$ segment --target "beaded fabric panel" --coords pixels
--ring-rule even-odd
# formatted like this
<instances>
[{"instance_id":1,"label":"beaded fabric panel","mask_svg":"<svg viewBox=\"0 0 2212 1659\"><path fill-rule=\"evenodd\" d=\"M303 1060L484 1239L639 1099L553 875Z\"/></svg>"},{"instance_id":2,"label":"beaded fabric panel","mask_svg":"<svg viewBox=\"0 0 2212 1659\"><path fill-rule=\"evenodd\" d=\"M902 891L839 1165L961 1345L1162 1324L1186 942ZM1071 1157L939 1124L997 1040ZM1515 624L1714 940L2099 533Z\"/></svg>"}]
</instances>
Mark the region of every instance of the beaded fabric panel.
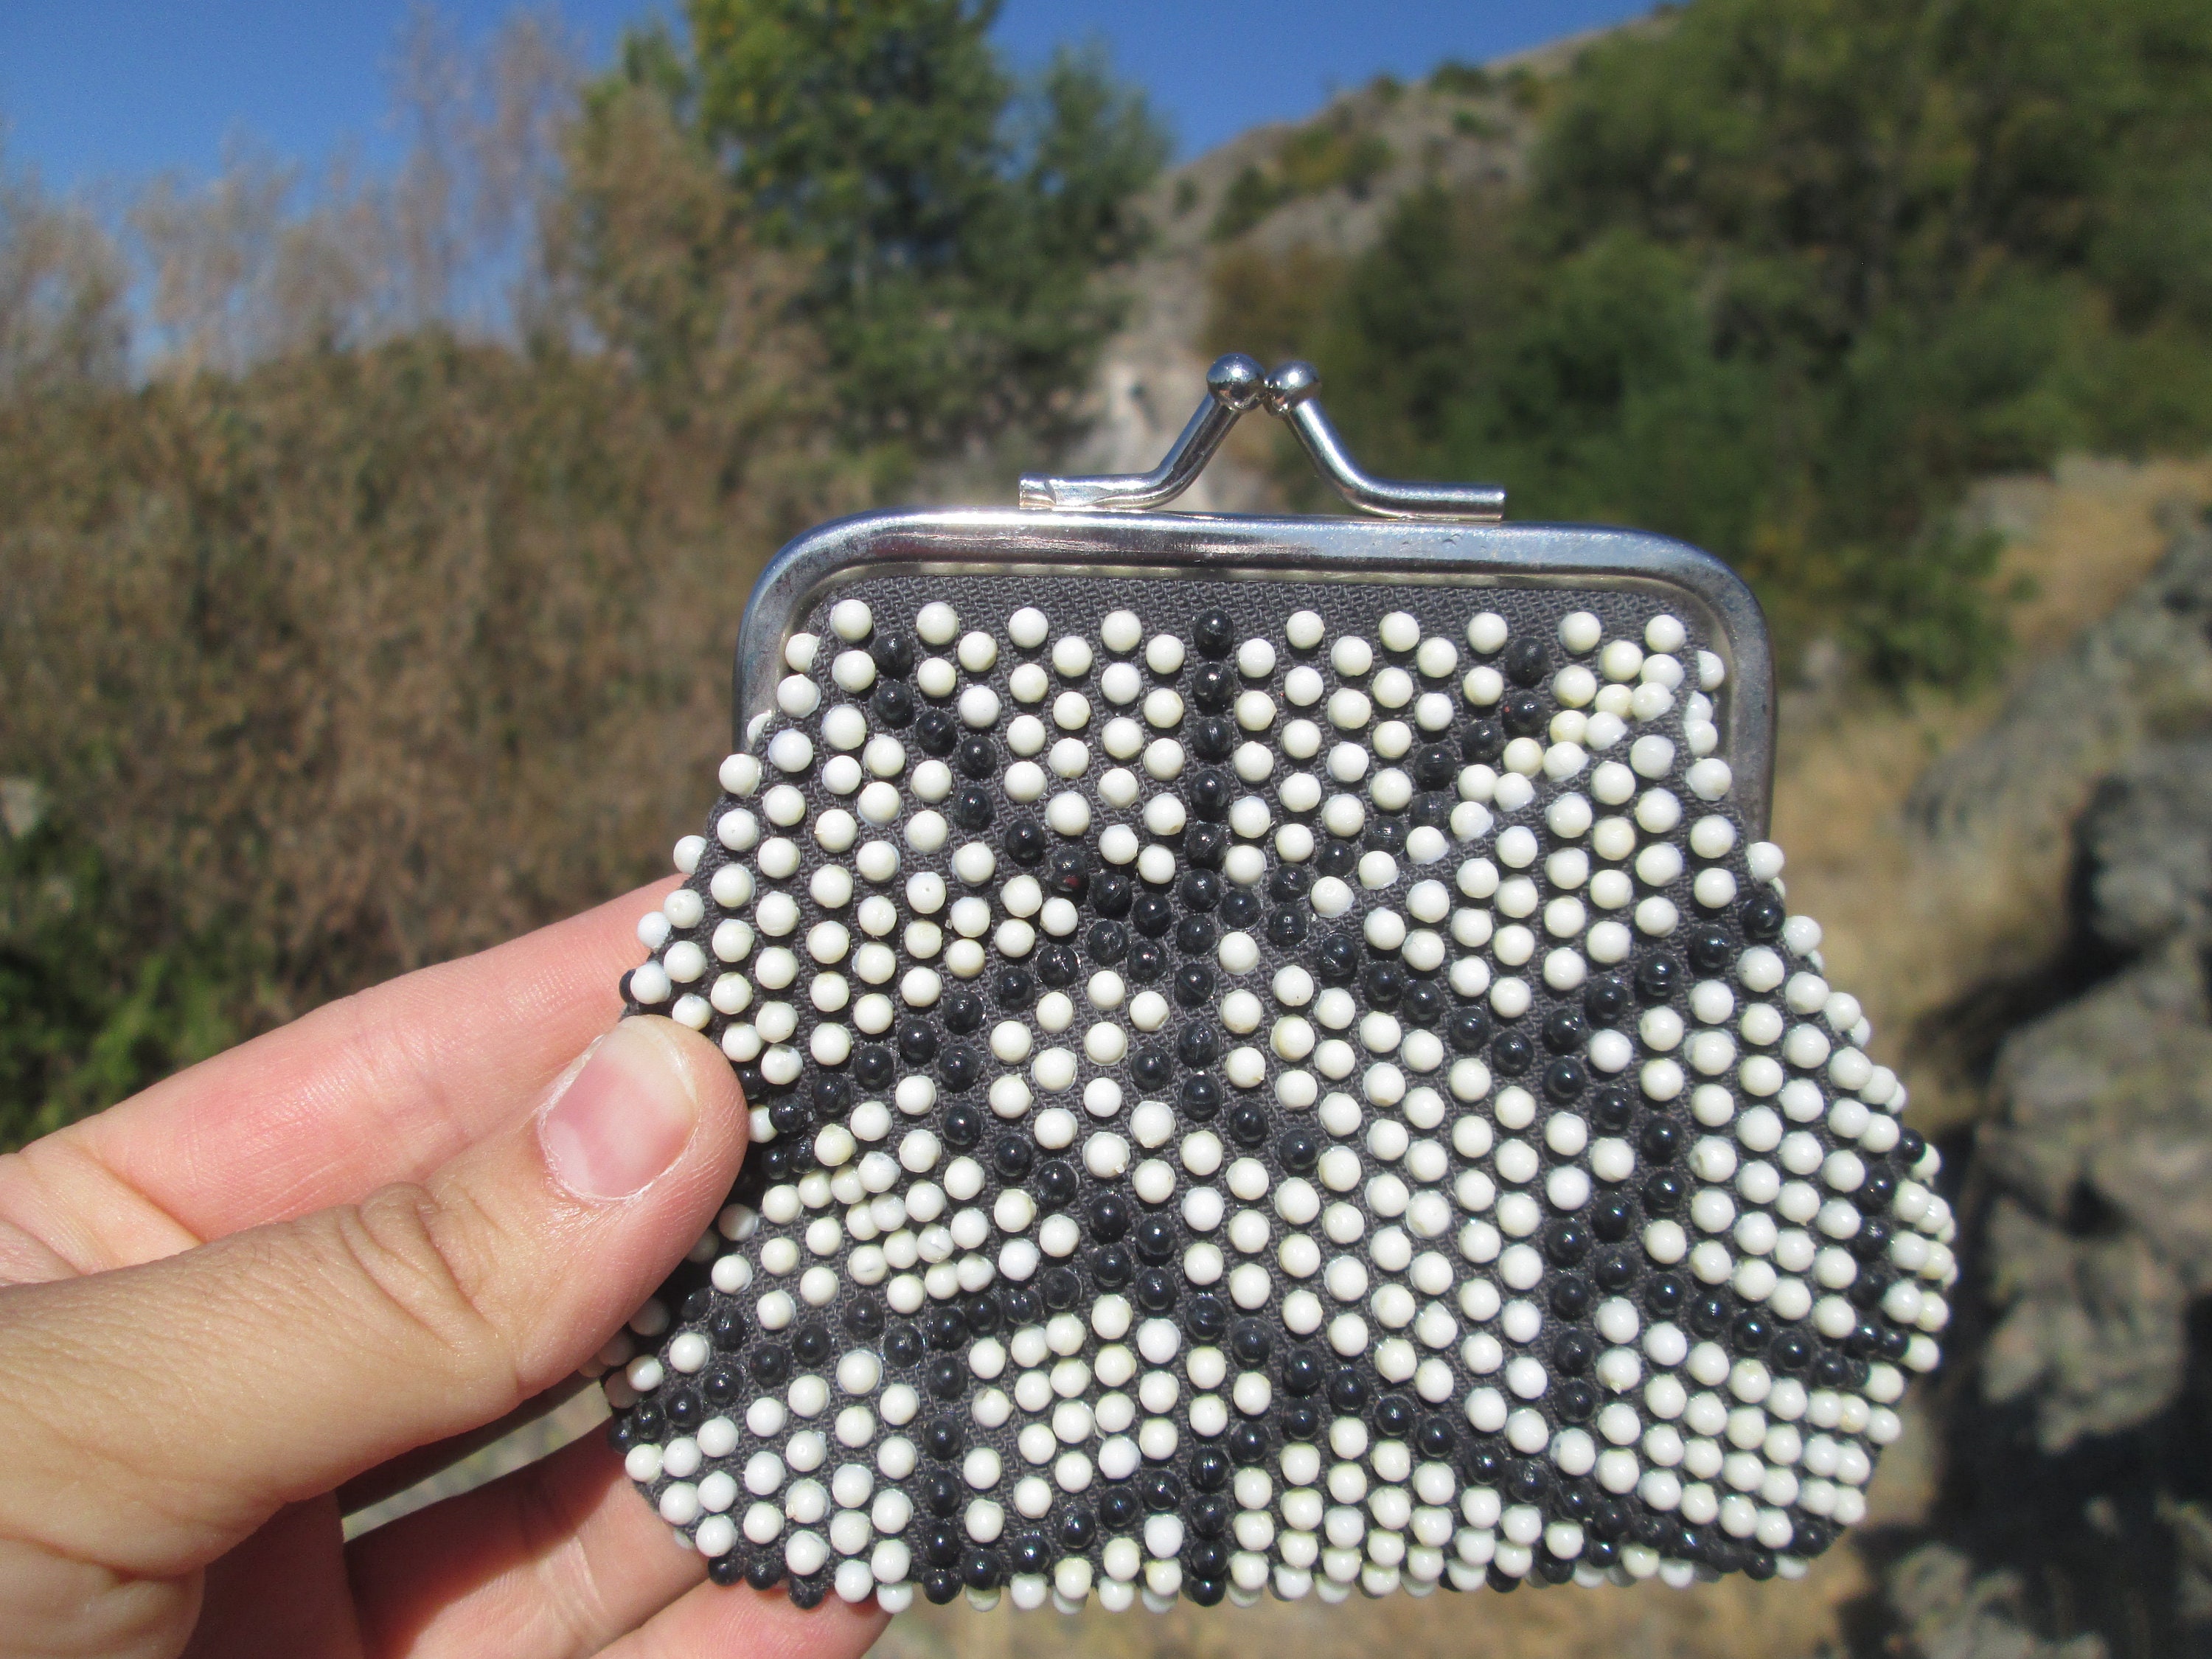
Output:
<instances>
[{"instance_id":1,"label":"beaded fabric panel","mask_svg":"<svg viewBox=\"0 0 2212 1659\"><path fill-rule=\"evenodd\" d=\"M903 1608L913 1598L1107 1606L1492 1587L1796 1573L1853 1520L1908 1372L1932 1367L1955 1268L1933 1150L1897 1122L1905 1091L1868 1057L1861 1006L1823 979L1818 925L1785 910L1779 850L1740 835L1715 721L1724 666L1650 593L1177 579L860 576L823 600L788 644L775 709L725 764L707 834L678 846L685 882L639 929L653 957L623 980L628 1010L667 1014L721 1043L753 1107L754 1146L718 1225L598 1361L629 1474L716 1580Z\"/></svg>"}]
</instances>

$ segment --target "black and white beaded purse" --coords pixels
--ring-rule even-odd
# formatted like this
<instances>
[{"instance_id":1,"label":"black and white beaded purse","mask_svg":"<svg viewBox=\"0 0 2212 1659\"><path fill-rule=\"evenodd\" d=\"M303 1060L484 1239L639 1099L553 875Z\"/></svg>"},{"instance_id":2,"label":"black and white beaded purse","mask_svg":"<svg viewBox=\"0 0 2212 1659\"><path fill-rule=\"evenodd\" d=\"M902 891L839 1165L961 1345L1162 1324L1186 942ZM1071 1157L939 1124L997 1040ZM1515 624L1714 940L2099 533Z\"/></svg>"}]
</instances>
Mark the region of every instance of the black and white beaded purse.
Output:
<instances>
[{"instance_id":1,"label":"black and white beaded purse","mask_svg":"<svg viewBox=\"0 0 2212 1659\"><path fill-rule=\"evenodd\" d=\"M752 1105L753 1146L718 1225L597 1361L629 1475L717 1581L852 1601L1127 1606L1661 1579L1797 1574L1852 1521L1909 1372L1931 1368L1956 1271L1934 1151L1897 1122L1905 1091L1869 1058L1860 1004L1825 981L1816 922L1789 914L1767 820L1772 706L1768 641L1754 599L1717 559L1650 534L1502 522L1502 490L1373 480L1352 465L1314 398L1314 371L1229 356L1170 457L1144 477L1023 480L1021 509L871 514L810 532L769 565L744 616L735 672L735 741L706 830L676 847L684 883L638 929L652 957L623 981L628 1011L669 1016L720 1043ZM1373 518L1245 518L1164 514L1244 410L1285 419L1336 489Z\"/></svg>"}]
</instances>

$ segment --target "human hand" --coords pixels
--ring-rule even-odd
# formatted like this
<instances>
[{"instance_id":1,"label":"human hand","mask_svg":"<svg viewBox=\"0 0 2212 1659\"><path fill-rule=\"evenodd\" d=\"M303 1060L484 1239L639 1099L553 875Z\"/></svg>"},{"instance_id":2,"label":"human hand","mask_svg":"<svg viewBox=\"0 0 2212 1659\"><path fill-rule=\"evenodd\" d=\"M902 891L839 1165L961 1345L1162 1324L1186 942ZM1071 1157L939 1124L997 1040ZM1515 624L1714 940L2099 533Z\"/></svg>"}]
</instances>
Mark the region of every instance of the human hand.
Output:
<instances>
[{"instance_id":1,"label":"human hand","mask_svg":"<svg viewBox=\"0 0 2212 1659\"><path fill-rule=\"evenodd\" d=\"M658 1018L613 1023L617 976L637 953L632 927L659 887L470 958L420 972L328 1006L0 1161L0 1651L10 1655L497 1655L514 1659L597 1653L845 1659L872 1644L884 1620L836 1601L804 1613L782 1597L706 1584L702 1558L678 1547L598 1434L495 1483L343 1542L343 1488L410 1452L491 1423L565 1379L617 1330L712 1221L744 1152L746 1117L729 1064L705 1038Z\"/></svg>"}]
</instances>

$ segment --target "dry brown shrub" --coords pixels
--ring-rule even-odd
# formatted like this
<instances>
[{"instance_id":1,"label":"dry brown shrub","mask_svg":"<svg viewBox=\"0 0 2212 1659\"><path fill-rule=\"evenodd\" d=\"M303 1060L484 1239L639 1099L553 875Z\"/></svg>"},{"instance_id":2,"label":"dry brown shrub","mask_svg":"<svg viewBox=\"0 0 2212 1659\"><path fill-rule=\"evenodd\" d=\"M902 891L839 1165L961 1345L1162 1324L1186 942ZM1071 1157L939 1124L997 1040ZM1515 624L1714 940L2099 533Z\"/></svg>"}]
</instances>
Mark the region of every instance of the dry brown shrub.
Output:
<instances>
[{"instance_id":1,"label":"dry brown shrub","mask_svg":"<svg viewBox=\"0 0 2212 1659\"><path fill-rule=\"evenodd\" d=\"M162 379L134 393L88 389L0 404L0 769L46 785L57 819L99 848L140 949L186 938L240 940L258 980L246 1024L283 1018L326 996L503 938L665 868L667 843L701 813L727 738L727 659L749 583L781 538L854 499L836 461L812 446L811 343L785 319L793 273L749 247L711 172L647 94L619 99L581 131L571 161L576 211L554 229L568 311L526 351L423 330L363 351L291 353L238 375Z\"/></svg>"}]
</instances>

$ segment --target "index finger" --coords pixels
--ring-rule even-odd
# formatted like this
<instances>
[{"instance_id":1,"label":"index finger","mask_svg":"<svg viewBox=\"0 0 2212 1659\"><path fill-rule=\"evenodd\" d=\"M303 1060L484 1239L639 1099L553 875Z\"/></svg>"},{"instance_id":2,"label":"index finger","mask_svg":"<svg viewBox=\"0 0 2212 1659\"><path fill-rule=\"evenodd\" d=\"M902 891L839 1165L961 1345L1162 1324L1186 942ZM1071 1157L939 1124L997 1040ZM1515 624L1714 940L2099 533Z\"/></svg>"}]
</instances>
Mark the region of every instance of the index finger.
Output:
<instances>
[{"instance_id":1,"label":"index finger","mask_svg":"<svg viewBox=\"0 0 2212 1659\"><path fill-rule=\"evenodd\" d=\"M160 1083L115 1107L0 1160L0 1281L46 1279L141 1263L240 1230L342 1204L386 1182L418 1180L483 1136L527 1112L620 1010L619 975L642 957L635 926L673 884L672 878L471 957L425 969L339 1000Z\"/></svg>"}]
</instances>

